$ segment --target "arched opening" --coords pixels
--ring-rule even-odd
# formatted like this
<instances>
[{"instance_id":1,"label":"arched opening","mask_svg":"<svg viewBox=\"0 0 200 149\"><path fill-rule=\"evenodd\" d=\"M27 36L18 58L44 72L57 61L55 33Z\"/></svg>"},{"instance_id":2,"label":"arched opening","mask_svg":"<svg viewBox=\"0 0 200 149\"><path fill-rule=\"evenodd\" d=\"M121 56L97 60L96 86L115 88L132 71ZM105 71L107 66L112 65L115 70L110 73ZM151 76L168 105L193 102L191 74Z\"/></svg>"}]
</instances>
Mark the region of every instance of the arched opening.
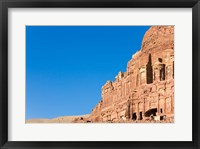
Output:
<instances>
[{"instance_id":1,"label":"arched opening","mask_svg":"<svg viewBox=\"0 0 200 149\"><path fill-rule=\"evenodd\" d=\"M147 117L152 116L156 116L157 110L157 108L153 108L155 109L149 109L149 110L145 112L145 116Z\"/></svg>"},{"instance_id":2,"label":"arched opening","mask_svg":"<svg viewBox=\"0 0 200 149\"><path fill-rule=\"evenodd\" d=\"M152 64L151 54L149 54L147 66L146 64L146 76L147 84L153 83L153 77Z\"/></svg>"}]
</instances>

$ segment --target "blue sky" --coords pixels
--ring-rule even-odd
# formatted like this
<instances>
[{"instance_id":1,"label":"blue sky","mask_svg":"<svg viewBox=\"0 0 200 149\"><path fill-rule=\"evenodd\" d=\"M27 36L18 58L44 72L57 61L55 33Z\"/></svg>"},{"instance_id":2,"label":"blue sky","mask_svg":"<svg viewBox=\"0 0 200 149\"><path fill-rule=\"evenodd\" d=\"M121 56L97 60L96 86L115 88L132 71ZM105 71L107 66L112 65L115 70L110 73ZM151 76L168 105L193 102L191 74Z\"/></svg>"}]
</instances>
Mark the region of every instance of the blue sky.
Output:
<instances>
[{"instance_id":1,"label":"blue sky","mask_svg":"<svg viewBox=\"0 0 200 149\"><path fill-rule=\"evenodd\" d=\"M141 44L144 34L149 28L149 26L27 26L26 29L26 119L39 118L52 118L60 116L88 114L101 99L101 88L106 82L108 80L114 81L115 77L119 71L126 71L127 62L131 59L132 55L141 48Z\"/></svg>"}]
</instances>

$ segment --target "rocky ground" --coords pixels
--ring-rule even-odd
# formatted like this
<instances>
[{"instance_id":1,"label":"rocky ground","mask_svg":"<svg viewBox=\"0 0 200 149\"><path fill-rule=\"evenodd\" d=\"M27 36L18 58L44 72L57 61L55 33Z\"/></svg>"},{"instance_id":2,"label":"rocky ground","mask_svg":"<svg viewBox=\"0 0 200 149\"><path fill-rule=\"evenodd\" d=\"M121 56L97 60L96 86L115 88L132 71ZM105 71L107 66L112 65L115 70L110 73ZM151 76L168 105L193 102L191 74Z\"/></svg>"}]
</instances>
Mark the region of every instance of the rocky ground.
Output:
<instances>
[{"instance_id":1,"label":"rocky ground","mask_svg":"<svg viewBox=\"0 0 200 149\"><path fill-rule=\"evenodd\" d=\"M76 118L81 118L79 117L86 118L90 115L88 114L84 115L70 116L63 116L51 119L42 118L40 119L41 118L36 119L32 119L26 120L26 123L69 123L73 122Z\"/></svg>"}]
</instances>

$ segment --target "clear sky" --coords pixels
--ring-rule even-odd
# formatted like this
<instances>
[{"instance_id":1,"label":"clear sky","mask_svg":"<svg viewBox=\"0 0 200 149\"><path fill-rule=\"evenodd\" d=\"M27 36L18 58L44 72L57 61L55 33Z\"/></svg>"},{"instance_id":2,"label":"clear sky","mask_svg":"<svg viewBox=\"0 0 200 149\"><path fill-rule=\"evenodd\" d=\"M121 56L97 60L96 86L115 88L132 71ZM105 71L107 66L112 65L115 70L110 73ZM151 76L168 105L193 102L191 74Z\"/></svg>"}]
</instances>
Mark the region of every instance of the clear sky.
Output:
<instances>
[{"instance_id":1,"label":"clear sky","mask_svg":"<svg viewBox=\"0 0 200 149\"><path fill-rule=\"evenodd\" d=\"M27 26L26 29L26 119L39 118L54 118L59 116L76 115L88 114L101 99L101 88L106 82L108 80L114 81L115 77L119 71L126 71L127 62L128 62L136 51L140 50L143 37L145 33L149 28L149 26Z\"/></svg>"}]
</instances>

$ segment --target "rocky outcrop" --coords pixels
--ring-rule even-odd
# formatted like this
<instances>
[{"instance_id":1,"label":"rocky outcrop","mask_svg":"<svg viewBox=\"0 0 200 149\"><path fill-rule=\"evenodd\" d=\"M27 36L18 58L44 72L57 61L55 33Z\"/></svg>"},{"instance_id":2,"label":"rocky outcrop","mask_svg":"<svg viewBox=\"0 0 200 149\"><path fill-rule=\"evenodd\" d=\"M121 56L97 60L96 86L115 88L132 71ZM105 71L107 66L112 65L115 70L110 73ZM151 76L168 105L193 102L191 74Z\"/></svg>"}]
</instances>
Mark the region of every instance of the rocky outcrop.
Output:
<instances>
[{"instance_id":1,"label":"rocky outcrop","mask_svg":"<svg viewBox=\"0 0 200 149\"><path fill-rule=\"evenodd\" d=\"M131 59L128 63L126 72L119 72L114 81L107 81L105 85L102 88L102 99L96 106L92 111L90 115L84 122L153 122L157 121L168 122L174 122L174 26L153 26L146 32L142 43L141 50L134 54Z\"/></svg>"}]
</instances>

